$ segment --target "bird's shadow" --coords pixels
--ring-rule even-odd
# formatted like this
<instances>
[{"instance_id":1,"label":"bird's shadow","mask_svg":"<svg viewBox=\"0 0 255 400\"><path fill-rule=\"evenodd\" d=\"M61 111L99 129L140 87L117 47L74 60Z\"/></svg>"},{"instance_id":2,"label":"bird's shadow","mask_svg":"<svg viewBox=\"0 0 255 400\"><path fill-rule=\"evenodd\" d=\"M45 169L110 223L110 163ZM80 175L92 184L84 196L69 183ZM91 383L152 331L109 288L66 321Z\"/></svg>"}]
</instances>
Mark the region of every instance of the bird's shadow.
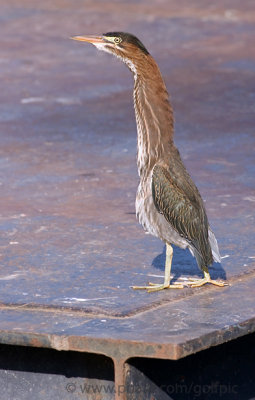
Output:
<instances>
[{"instance_id":1,"label":"bird's shadow","mask_svg":"<svg viewBox=\"0 0 255 400\"><path fill-rule=\"evenodd\" d=\"M184 250L178 247L173 245L173 258L171 271L171 275L174 275L173 281L177 281L179 277L184 276L190 277L200 275L198 276L204 277L201 271L197 265L196 260L191 254L189 250L187 249ZM222 266L222 264L214 262L209 268L210 275L212 279L221 279L226 280L226 273ZM165 266L165 262L166 246L164 246L162 253L155 257L152 262L152 266L160 271L164 272Z\"/></svg>"}]
</instances>

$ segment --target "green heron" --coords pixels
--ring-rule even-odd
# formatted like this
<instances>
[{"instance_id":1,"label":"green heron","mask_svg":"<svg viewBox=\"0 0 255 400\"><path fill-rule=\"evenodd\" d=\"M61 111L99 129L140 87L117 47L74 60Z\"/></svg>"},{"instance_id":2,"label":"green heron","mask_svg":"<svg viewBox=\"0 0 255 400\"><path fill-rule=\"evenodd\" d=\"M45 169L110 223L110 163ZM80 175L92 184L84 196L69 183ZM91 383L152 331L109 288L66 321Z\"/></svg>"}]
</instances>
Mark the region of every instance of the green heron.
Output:
<instances>
[{"instance_id":1,"label":"green heron","mask_svg":"<svg viewBox=\"0 0 255 400\"><path fill-rule=\"evenodd\" d=\"M165 275L163 284L149 283L145 286L133 286L133 289L145 289L151 292L169 288L181 288L185 287L180 282L170 283L170 276L173 252L171 243L183 249L188 248L196 260L204 275L204 279L191 279L183 284L193 287L198 287L208 283L219 286L227 285L224 281L212 280L207 268L215 261L220 262L220 255L216 239L209 225L203 201L197 188L187 171L183 163L178 150L173 141L173 113L167 90L158 67L155 61L138 38L128 33L120 32L110 32L99 36L76 36L71 39L92 43L98 49L113 54L124 62L134 75L134 89L133 94L137 128L137 163L140 180L136 198L136 213L139 221L147 232L161 239L166 245Z\"/></svg>"}]
</instances>

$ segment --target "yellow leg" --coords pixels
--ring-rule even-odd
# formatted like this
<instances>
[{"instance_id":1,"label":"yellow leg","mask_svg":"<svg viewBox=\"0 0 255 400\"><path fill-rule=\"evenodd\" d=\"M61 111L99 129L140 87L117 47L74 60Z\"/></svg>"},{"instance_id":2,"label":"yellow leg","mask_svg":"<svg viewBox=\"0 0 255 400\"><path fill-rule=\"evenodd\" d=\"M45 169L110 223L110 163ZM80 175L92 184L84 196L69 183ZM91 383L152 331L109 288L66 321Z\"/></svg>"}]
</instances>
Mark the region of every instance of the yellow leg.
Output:
<instances>
[{"instance_id":1,"label":"yellow leg","mask_svg":"<svg viewBox=\"0 0 255 400\"><path fill-rule=\"evenodd\" d=\"M133 286L131 287L135 290L144 289L148 291L148 292L152 292L170 288L179 289L185 288L184 287L184 286L180 284L174 284L170 285L170 277L172 261L173 253L173 249L171 245L167 244L166 245L166 253L165 270L164 283L162 284L157 284L149 282L148 286Z\"/></svg>"},{"instance_id":2,"label":"yellow leg","mask_svg":"<svg viewBox=\"0 0 255 400\"><path fill-rule=\"evenodd\" d=\"M228 286L228 283L224 281L220 280L212 280L208 271L207 267L204 267L203 270L204 274L204 278L201 279L197 278L191 278L189 281L185 282L185 285L190 285L190 287L200 287L207 283L209 283L219 287Z\"/></svg>"}]
</instances>

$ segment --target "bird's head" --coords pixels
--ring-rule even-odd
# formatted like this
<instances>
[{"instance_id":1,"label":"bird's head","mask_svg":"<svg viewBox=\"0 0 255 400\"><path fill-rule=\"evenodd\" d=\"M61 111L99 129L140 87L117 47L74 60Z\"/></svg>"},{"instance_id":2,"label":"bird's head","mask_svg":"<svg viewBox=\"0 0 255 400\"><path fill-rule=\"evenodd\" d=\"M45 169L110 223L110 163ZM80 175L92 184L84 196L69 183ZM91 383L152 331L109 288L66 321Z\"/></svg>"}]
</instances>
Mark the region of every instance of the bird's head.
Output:
<instances>
[{"instance_id":1,"label":"bird's head","mask_svg":"<svg viewBox=\"0 0 255 400\"><path fill-rule=\"evenodd\" d=\"M149 55L149 53L145 47L138 38L131 34L122 32L110 32L99 36L78 36L72 37L73 40L88 42L94 45L98 49L112 54L119 58L135 73L137 72L137 67L139 62Z\"/></svg>"}]
</instances>

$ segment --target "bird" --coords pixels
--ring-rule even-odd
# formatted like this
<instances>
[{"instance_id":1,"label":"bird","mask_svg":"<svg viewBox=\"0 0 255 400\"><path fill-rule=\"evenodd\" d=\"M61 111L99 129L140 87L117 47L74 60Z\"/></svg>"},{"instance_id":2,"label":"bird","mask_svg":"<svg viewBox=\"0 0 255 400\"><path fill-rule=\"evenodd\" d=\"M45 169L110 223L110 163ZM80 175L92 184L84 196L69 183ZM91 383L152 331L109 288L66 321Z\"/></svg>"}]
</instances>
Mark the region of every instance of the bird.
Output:
<instances>
[{"instance_id":1,"label":"bird","mask_svg":"<svg viewBox=\"0 0 255 400\"><path fill-rule=\"evenodd\" d=\"M200 287L207 283L221 287L227 285L225 281L211 279L208 267L215 261L220 263L221 259L216 238L209 224L204 204L199 191L188 172L182 160L179 152L174 142L174 127L173 110L169 98L168 92L157 63L140 40L132 34L124 32L110 32L100 35L91 35L73 36L72 39L93 44L99 50L112 54L122 61L133 74L134 80L133 98L137 129L137 161L138 173L140 180L136 196L136 215L139 222L147 232L161 239L166 245L164 283L149 283L143 286L131 286L136 290L141 289L154 292L166 289L182 289L186 287ZM173 244L183 249L188 248L197 261L198 266L203 272L203 278L188 279L171 283L171 271L173 252Z\"/></svg>"}]
</instances>

